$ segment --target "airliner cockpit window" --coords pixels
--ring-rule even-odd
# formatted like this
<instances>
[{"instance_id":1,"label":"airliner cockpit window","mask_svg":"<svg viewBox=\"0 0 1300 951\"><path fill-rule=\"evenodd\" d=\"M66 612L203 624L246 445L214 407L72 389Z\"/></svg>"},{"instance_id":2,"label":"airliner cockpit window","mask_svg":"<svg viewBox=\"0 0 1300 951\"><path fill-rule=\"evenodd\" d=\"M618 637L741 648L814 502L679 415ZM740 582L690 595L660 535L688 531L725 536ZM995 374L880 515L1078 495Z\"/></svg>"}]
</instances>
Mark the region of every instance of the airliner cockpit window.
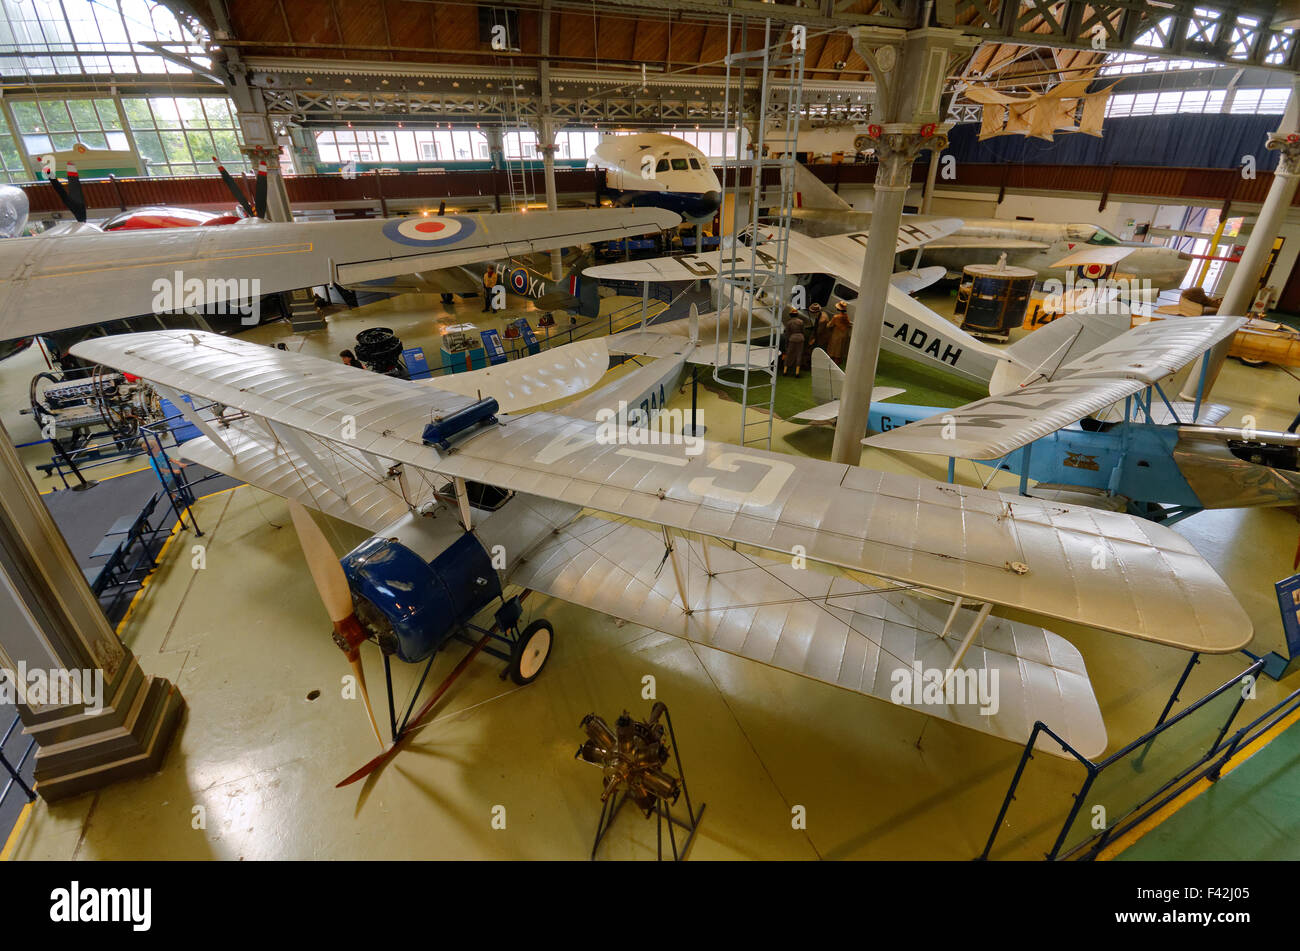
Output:
<instances>
[{"instance_id":1,"label":"airliner cockpit window","mask_svg":"<svg viewBox=\"0 0 1300 951\"><path fill-rule=\"evenodd\" d=\"M670 162L666 159L660 159L656 166L656 172L665 172L670 170Z\"/></svg>"},{"instance_id":2,"label":"airliner cockpit window","mask_svg":"<svg viewBox=\"0 0 1300 951\"><path fill-rule=\"evenodd\" d=\"M687 170L688 167L687 160L683 158L675 158L671 160L672 168L675 170Z\"/></svg>"},{"instance_id":3,"label":"airliner cockpit window","mask_svg":"<svg viewBox=\"0 0 1300 951\"><path fill-rule=\"evenodd\" d=\"M695 170L700 170L701 168L700 162L695 158L691 157L689 160L690 167Z\"/></svg>"}]
</instances>

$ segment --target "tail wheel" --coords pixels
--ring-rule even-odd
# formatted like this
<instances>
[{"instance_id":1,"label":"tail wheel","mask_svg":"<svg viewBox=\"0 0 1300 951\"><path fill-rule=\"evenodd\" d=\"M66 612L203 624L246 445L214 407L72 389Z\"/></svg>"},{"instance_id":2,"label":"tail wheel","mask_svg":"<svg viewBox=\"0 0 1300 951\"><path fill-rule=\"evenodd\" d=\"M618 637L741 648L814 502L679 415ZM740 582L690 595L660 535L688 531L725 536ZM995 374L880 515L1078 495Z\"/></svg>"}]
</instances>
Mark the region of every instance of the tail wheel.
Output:
<instances>
[{"instance_id":1,"label":"tail wheel","mask_svg":"<svg viewBox=\"0 0 1300 951\"><path fill-rule=\"evenodd\" d=\"M541 672L549 656L553 641L553 627L546 619L537 619L530 623L517 637L512 648L508 672L511 678L516 684L525 685L531 683Z\"/></svg>"}]
</instances>

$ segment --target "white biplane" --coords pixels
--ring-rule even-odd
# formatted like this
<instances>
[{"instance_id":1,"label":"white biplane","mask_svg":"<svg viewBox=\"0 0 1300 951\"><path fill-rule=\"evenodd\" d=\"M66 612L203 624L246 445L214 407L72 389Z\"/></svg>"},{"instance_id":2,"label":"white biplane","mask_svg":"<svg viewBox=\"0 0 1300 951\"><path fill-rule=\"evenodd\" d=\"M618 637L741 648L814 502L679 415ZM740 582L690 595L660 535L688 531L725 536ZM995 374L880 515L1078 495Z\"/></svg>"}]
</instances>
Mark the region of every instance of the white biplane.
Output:
<instances>
[{"instance_id":1,"label":"white biplane","mask_svg":"<svg viewBox=\"0 0 1300 951\"><path fill-rule=\"evenodd\" d=\"M538 405L571 386L561 365L567 347L475 374L420 384L229 338L189 331L164 331L83 341L76 355L143 377L168 393L205 435L182 446L182 455L289 499L341 645L355 662L360 644L374 640L387 658L416 662L429 658L479 612L497 604L512 676L521 683L536 677L551 650L553 630L541 619L519 630L521 608L507 590L535 591L721 650L1023 744L1041 719L1087 757L1108 745L1103 720L1079 650L1037 623L992 616L995 606L1050 623L1057 619L1189 650L1229 653L1249 641L1252 622L1224 583L1181 535L1125 515L696 439L657 437L641 411L611 438L614 407L662 408L700 344L679 338L676 350L555 411L512 412L539 362L552 361L555 384L533 394ZM339 561L298 505L357 524L376 534ZM999 678L996 711L975 701L973 683L979 675ZM912 677L926 678L926 690L898 689Z\"/></svg>"}]
</instances>

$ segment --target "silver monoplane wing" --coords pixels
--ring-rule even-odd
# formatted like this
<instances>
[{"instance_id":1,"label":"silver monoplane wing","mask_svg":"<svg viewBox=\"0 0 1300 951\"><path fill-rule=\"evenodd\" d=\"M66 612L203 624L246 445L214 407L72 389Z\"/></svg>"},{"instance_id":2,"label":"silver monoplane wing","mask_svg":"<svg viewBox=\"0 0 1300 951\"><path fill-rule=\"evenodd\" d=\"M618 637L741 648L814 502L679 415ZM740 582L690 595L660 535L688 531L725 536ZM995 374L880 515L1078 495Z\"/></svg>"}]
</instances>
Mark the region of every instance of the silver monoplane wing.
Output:
<instances>
[{"instance_id":1,"label":"silver monoplane wing","mask_svg":"<svg viewBox=\"0 0 1300 951\"><path fill-rule=\"evenodd\" d=\"M678 223L678 215L659 209L616 208L533 212L525 214L459 215L303 223L246 222L229 226L147 230L118 233L6 239L0 242L0 340L114 319L224 303L234 305L252 297L318 285L349 284L660 230Z\"/></svg>"}]
</instances>

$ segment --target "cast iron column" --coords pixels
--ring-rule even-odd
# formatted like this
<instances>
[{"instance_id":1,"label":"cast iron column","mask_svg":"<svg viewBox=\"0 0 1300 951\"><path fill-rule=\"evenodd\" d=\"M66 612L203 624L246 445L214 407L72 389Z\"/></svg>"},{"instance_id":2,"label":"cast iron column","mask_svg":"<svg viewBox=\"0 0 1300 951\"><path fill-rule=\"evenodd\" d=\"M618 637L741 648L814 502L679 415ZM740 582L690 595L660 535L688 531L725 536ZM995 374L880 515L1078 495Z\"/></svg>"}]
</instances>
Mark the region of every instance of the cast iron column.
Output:
<instances>
[{"instance_id":1,"label":"cast iron column","mask_svg":"<svg viewBox=\"0 0 1300 951\"><path fill-rule=\"evenodd\" d=\"M0 424L0 618L0 664L10 681L23 688L16 699L21 722L38 744L35 772L37 793L47 800L56 800L158 769L186 706L180 692L165 679L145 675L134 656L109 627L74 558L37 493L4 428ZM46 674L48 682L102 678L98 704L80 691L27 693L33 670Z\"/></svg>"}]
</instances>

